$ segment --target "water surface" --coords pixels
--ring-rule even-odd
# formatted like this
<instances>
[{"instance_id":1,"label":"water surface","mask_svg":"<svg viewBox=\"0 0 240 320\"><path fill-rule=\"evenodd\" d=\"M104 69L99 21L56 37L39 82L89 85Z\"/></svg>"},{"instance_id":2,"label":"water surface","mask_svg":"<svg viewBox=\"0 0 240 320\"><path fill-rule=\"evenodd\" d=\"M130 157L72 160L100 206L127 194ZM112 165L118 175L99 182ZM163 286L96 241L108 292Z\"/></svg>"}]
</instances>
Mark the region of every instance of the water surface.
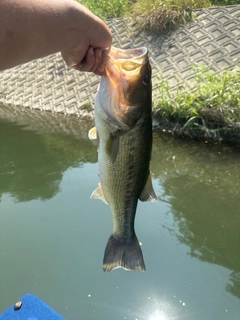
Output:
<instances>
[{"instance_id":1,"label":"water surface","mask_svg":"<svg viewBox=\"0 0 240 320\"><path fill-rule=\"evenodd\" d=\"M109 206L98 200L90 200L90 195L98 183L97 151L95 144L87 139L87 133L91 123L79 128L78 136L67 129L57 130L43 122L40 131L15 122L11 122L1 119L0 124L0 314L27 292L37 295L68 320L87 319L170 320L174 319L209 320L238 320L240 312L240 227L239 167L240 153L239 148L175 138L154 132L152 163L153 185L160 201L153 203L139 202L136 219L136 232L141 243L147 271L143 273L118 270L108 273L102 272L102 259L106 243L112 229L112 220Z\"/></svg>"}]
</instances>

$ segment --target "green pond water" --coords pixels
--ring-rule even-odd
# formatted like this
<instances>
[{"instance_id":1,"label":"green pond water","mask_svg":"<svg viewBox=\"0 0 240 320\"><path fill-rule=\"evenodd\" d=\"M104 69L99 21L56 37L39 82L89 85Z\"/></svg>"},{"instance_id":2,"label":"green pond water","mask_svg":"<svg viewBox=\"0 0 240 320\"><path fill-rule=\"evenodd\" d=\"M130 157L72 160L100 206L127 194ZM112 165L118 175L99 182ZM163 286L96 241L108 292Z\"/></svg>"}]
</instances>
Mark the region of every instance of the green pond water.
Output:
<instances>
[{"instance_id":1,"label":"green pond water","mask_svg":"<svg viewBox=\"0 0 240 320\"><path fill-rule=\"evenodd\" d=\"M126 271L119 269L107 274L102 271L102 260L107 240L112 230L112 219L109 206L98 200L91 200L90 196L98 183L97 149L95 144L87 139L88 130L92 124L79 125L75 131L68 130L62 121L57 128L42 121L37 121L36 128L17 122L11 122L1 119L0 124L0 314L27 293L35 294L68 320L84 319L121 320L174 320L178 319L205 320L240 320L240 148L176 138L162 133L154 133L154 141L151 167L154 188L159 199L156 203L139 203L135 222L136 232L141 243L147 271L143 273Z\"/></svg>"}]
</instances>

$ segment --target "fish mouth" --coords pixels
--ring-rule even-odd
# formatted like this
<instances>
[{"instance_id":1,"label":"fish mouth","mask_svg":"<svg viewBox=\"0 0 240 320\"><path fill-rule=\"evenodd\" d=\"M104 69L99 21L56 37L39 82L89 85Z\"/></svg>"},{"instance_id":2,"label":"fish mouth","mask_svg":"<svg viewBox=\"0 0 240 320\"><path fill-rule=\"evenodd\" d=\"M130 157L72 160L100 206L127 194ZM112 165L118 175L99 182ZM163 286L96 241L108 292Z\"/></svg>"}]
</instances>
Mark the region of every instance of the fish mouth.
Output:
<instances>
[{"instance_id":1,"label":"fish mouth","mask_svg":"<svg viewBox=\"0 0 240 320\"><path fill-rule=\"evenodd\" d=\"M115 75L118 79L127 75L127 71L129 73L129 77L132 77L139 69L143 65L148 62L148 48L144 47L134 49L124 50L112 47L109 53L103 52L103 62L107 76L111 78Z\"/></svg>"},{"instance_id":2,"label":"fish mouth","mask_svg":"<svg viewBox=\"0 0 240 320\"><path fill-rule=\"evenodd\" d=\"M109 103L105 105L104 109L106 110L108 114L113 113L118 119L122 118L122 123L124 117L133 107L130 102L127 96L128 88L131 87L131 88L136 87L139 80L142 76L141 71L144 66L148 63L148 50L146 47L142 47L134 49L124 50L118 48L112 47L109 53L103 52L103 63L105 67L106 76L104 76L105 80L102 81L106 83L109 99Z\"/></svg>"},{"instance_id":3,"label":"fish mouth","mask_svg":"<svg viewBox=\"0 0 240 320\"><path fill-rule=\"evenodd\" d=\"M139 60L144 59L148 51L146 47L139 47L141 48L123 50L118 48L112 47L108 55L104 52L105 56L109 57L115 60L135 59Z\"/></svg>"}]
</instances>

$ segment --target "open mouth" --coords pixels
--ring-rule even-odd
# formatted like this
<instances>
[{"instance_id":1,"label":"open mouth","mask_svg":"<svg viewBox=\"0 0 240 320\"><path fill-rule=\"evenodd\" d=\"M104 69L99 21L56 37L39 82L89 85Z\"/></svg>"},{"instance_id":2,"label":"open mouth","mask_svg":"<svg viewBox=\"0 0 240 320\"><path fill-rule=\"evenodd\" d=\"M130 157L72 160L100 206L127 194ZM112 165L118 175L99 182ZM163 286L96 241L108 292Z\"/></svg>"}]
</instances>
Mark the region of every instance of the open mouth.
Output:
<instances>
[{"instance_id":1,"label":"open mouth","mask_svg":"<svg viewBox=\"0 0 240 320\"><path fill-rule=\"evenodd\" d=\"M146 63L148 59L148 54L147 56L148 51L146 47L143 47L135 49L124 50L112 47L110 52L108 54L103 51L103 61L107 75L110 78L115 77L113 78L123 79L129 76L137 75L140 67Z\"/></svg>"},{"instance_id":2,"label":"open mouth","mask_svg":"<svg viewBox=\"0 0 240 320\"><path fill-rule=\"evenodd\" d=\"M147 48L145 47L143 47L135 49L123 50L113 47L112 46L110 53L109 52L109 57L115 60L135 59L139 60L145 56L147 52Z\"/></svg>"},{"instance_id":3,"label":"open mouth","mask_svg":"<svg viewBox=\"0 0 240 320\"><path fill-rule=\"evenodd\" d=\"M113 47L112 47L110 52L108 54L104 52L103 53L103 60L104 66L108 68L111 64L111 66L115 65L116 66L121 64L123 65L129 62L139 64L137 65L142 65L146 63L148 58L147 59L147 55L148 51L146 47L143 47L135 49L123 50Z\"/></svg>"},{"instance_id":4,"label":"open mouth","mask_svg":"<svg viewBox=\"0 0 240 320\"><path fill-rule=\"evenodd\" d=\"M103 76L101 80L103 93L105 92L104 98L102 103L104 112L105 111L109 118L114 118L114 122L121 128L125 130L129 130L128 121L128 113L137 107L133 102L133 97L139 86L141 87L142 69L148 62L148 49L145 47L134 49L124 50L112 47L110 53L103 52L103 62L105 66L106 76Z\"/></svg>"}]
</instances>

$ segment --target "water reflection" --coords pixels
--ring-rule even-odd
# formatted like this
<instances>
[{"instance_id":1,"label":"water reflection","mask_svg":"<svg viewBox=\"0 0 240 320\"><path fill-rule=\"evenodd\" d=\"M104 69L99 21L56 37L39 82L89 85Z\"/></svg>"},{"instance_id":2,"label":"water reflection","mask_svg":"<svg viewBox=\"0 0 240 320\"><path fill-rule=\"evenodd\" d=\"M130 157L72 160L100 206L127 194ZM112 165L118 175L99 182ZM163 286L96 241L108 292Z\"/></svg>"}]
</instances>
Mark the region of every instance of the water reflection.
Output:
<instances>
[{"instance_id":1,"label":"water reflection","mask_svg":"<svg viewBox=\"0 0 240 320\"><path fill-rule=\"evenodd\" d=\"M240 218L239 209L240 205L239 188L240 179L239 162L239 150L228 146L210 145L204 142L198 143L185 139L178 139L168 136L155 133L151 169L154 177L158 182L163 193L159 194L160 201L167 202L174 217L174 222L169 229L170 233L190 248L189 254L194 258L210 263L219 265L229 270L229 281L226 285L225 290L240 299ZM0 122L0 202L3 194L9 194L18 202L36 199L46 200L51 198L59 192L59 186L64 174L68 168L81 167L85 162L93 163L97 161L96 145L87 139L87 132L92 125L91 123L81 131L77 129L69 133L65 124L61 126L62 130L53 131L53 126L43 121L38 121L42 128L41 134L33 130L35 124L27 130L23 121L20 125L5 120ZM145 309L134 318L149 320L157 320L178 319L177 314L168 303L157 302Z\"/></svg>"},{"instance_id":2,"label":"water reflection","mask_svg":"<svg viewBox=\"0 0 240 320\"><path fill-rule=\"evenodd\" d=\"M147 304L145 301L145 305L139 311L134 313L133 318L136 320L174 320L185 319L186 317L183 312L179 312L181 311L175 307L169 302L166 300L164 300L152 297L147 297ZM181 305L185 308L185 303L181 301L180 300Z\"/></svg>"},{"instance_id":3,"label":"water reflection","mask_svg":"<svg viewBox=\"0 0 240 320\"><path fill-rule=\"evenodd\" d=\"M240 260L239 256L240 248L240 213L238 208L240 207L239 187L240 179L239 163L240 155L239 148L202 142L197 144L187 139L180 140L169 137L163 136L159 139L155 139L152 167L154 173L159 179L164 191L161 197L163 201L167 201L171 206L171 210L174 216L178 228L171 231L175 233L178 230L177 236L180 241L190 247L190 255L204 261L220 265L232 271L229 277L229 283L226 287L227 291L240 298Z\"/></svg>"},{"instance_id":4,"label":"water reflection","mask_svg":"<svg viewBox=\"0 0 240 320\"><path fill-rule=\"evenodd\" d=\"M71 137L67 135L50 133L43 133L40 135L34 131L24 130L24 126L18 125L4 121L0 121L0 201L2 195L6 193L10 194L17 201L29 201L38 198L44 200L49 199L58 193L63 174L69 167L78 167L87 162L97 162L96 147L86 139L79 139Z\"/></svg>"},{"instance_id":5,"label":"water reflection","mask_svg":"<svg viewBox=\"0 0 240 320\"><path fill-rule=\"evenodd\" d=\"M172 307L170 303L161 301L160 302L156 302L152 307L149 315L144 319L151 320L178 320L179 318L175 309L175 308Z\"/></svg>"}]
</instances>

